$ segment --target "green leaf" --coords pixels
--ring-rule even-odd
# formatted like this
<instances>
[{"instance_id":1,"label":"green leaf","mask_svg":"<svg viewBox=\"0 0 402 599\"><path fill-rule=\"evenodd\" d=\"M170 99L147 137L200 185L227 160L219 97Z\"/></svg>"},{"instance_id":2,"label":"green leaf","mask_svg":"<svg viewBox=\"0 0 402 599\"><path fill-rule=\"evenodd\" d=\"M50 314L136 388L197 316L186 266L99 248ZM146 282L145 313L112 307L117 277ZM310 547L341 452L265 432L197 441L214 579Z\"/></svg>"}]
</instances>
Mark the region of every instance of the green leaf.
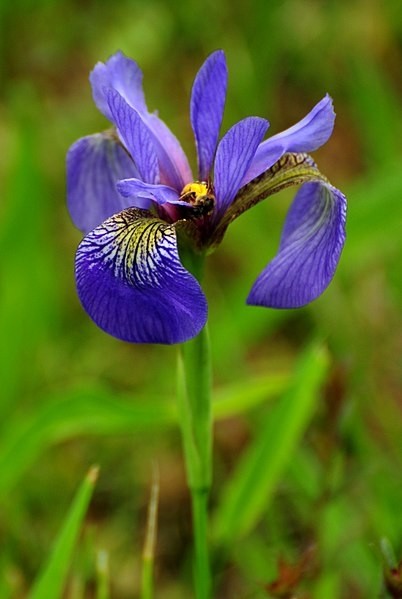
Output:
<instances>
[{"instance_id":1,"label":"green leaf","mask_svg":"<svg viewBox=\"0 0 402 599\"><path fill-rule=\"evenodd\" d=\"M98 467L92 467L88 473L75 496L62 528L57 539L49 559L43 570L40 574L29 596L29 599L58 599L62 594L75 545L90 501L98 473Z\"/></svg>"},{"instance_id":2,"label":"green leaf","mask_svg":"<svg viewBox=\"0 0 402 599\"><path fill-rule=\"evenodd\" d=\"M234 474L224 490L222 500L216 514L214 533L219 542L225 543L247 533L256 523L266 510L278 483L294 452L313 414L320 395L319 390L328 368L328 354L322 346L314 344L305 351L297 366L293 380L288 391L277 403L267 417L255 439L242 457Z\"/></svg>"}]
</instances>

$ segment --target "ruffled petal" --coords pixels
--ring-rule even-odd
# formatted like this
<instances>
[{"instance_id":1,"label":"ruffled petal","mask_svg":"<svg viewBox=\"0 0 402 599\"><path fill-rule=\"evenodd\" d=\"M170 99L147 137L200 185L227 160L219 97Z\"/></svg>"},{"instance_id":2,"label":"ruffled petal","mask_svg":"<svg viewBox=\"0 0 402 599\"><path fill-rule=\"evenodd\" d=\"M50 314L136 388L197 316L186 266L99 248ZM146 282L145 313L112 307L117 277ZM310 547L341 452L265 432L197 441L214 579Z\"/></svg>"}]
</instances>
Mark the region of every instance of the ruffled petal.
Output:
<instances>
[{"instance_id":1,"label":"ruffled petal","mask_svg":"<svg viewBox=\"0 0 402 599\"><path fill-rule=\"evenodd\" d=\"M70 214L75 225L86 234L110 216L128 207L127 201L117 193L115 186L117 181L122 178L138 176L138 171L129 156L116 137L112 132L104 132L79 139L70 148L67 155L67 201Z\"/></svg>"},{"instance_id":2,"label":"ruffled petal","mask_svg":"<svg viewBox=\"0 0 402 599\"><path fill-rule=\"evenodd\" d=\"M174 204L184 204L185 202L180 202L178 192L170 187L163 185L156 185L148 184L136 178L130 178L118 182L116 186L120 194L125 197L129 197L133 200L149 200L161 205L165 204L166 202ZM133 203L132 205L137 205Z\"/></svg>"},{"instance_id":3,"label":"ruffled petal","mask_svg":"<svg viewBox=\"0 0 402 599\"><path fill-rule=\"evenodd\" d=\"M191 122L195 137L198 159L198 168L199 180L206 180L211 172L223 116L226 94L228 75L224 51L218 50L209 56L200 69L193 84L190 107Z\"/></svg>"},{"instance_id":4,"label":"ruffled petal","mask_svg":"<svg viewBox=\"0 0 402 599\"><path fill-rule=\"evenodd\" d=\"M215 162L214 173L214 180L216 199L216 214L215 218L220 218L231 203L239 189L245 174L249 168L250 164L261 141L264 136L269 125L267 120L257 117L248 117L237 123L227 132L218 145Z\"/></svg>"},{"instance_id":5,"label":"ruffled petal","mask_svg":"<svg viewBox=\"0 0 402 599\"><path fill-rule=\"evenodd\" d=\"M269 138L260 145L242 183L244 185L268 169L287 152L305 152L307 153L315 150L324 144L328 140L332 133L334 125L335 117L332 100L327 94L303 119L291 127L280 133Z\"/></svg>"},{"instance_id":6,"label":"ruffled petal","mask_svg":"<svg viewBox=\"0 0 402 599\"><path fill-rule=\"evenodd\" d=\"M251 290L247 303L253 305L259 305L276 308L295 308L300 307L314 300L326 289L334 275L345 240L346 198L341 192L329 184L313 182L302 185L288 213L281 240L278 254L268 265L260 275Z\"/></svg>"},{"instance_id":7,"label":"ruffled petal","mask_svg":"<svg viewBox=\"0 0 402 599\"><path fill-rule=\"evenodd\" d=\"M160 343L167 344L183 342L197 335L205 324L207 316L207 306L205 297L198 282L182 265L178 255L176 233L173 225L166 224L153 216L147 211L129 208L108 219L88 234L78 247L76 258L76 279L78 294L84 308L97 325L109 334L126 341L141 343Z\"/></svg>"},{"instance_id":8,"label":"ruffled petal","mask_svg":"<svg viewBox=\"0 0 402 599\"><path fill-rule=\"evenodd\" d=\"M147 112L142 83L143 75L141 69L135 61L126 57L120 50L109 58L106 63L98 62L90 74L90 80L92 87L93 96L95 103L98 108L105 116L108 120L113 120L105 90L109 88L113 88L123 97L126 102L140 113Z\"/></svg>"},{"instance_id":9,"label":"ruffled petal","mask_svg":"<svg viewBox=\"0 0 402 599\"><path fill-rule=\"evenodd\" d=\"M192 174L187 159L179 142L163 121L155 114L149 113L145 101L142 85L142 72L136 62L128 58L123 53L118 52L105 63L98 62L90 75L94 99L97 106L104 115L118 127L108 99L108 90L111 88L118 92L125 102L138 113L150 132L158 159L160 171L160 179L162 183L172 186L180 192L184 185L192 180Z\"/></svg>"}]
</instances>

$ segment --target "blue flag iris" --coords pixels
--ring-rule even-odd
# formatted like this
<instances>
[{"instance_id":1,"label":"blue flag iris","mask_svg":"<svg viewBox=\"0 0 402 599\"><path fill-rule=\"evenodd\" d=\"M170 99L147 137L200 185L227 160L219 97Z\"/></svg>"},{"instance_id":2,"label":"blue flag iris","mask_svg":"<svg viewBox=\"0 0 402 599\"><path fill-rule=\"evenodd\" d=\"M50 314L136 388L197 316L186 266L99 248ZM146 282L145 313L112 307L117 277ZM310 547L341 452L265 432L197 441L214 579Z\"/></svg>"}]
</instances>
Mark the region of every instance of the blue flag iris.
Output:
<instances>
[{"instance_id":1,"label":"blue flag iris","mask_svg":"<svg viewBox=\"0 0 402 599\"><path fill-rule=\"evenodd\" d=\"M74 223L85 235L76 254L76 278L78 294L84 308L97 325L110 334L126 341L142 343L179 343L194 337L204 327L207 317L207 302L197 279L183 266L178 250L182 239L192 252L202 254L219 244L228 225L249 207L289 185L301 185L286 218L278 253L258 277L248 296L248 304L279 308L299 307L312 301L324 291L333 277L345 240L346 199L320 172L307 154L324 144L332 133L335 117L329 96L324 97L301 121L283 132L264 140L269 124L264 118L248 117L235 124L219 141L228 77L224 52L216 51L208 57L195 78L191 95L190 114L197 152L198 172L194 178L186 157L177 139L157 114L148 111L142 87L142 72L136 63L119 52L104 63L97 63L90 76L95 104L113 126L110 130L79 139L69 150L67 158L68 206Z\"/></svg>"}]
</instances>

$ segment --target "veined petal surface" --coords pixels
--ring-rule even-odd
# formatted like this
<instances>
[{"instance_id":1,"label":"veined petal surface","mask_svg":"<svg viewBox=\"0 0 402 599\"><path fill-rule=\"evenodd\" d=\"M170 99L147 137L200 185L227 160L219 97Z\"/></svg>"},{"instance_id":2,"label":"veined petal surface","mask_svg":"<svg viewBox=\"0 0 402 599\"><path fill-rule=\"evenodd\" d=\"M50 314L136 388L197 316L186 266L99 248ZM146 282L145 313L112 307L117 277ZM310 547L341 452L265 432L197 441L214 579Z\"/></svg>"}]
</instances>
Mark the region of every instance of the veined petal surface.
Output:
<instances>
[{"instance_id":1,"label":"veined petal surface","mask_svg":"<svg viewBox=\"0 0 402 599\"><path fill-rule=\"evenodd\" d=\"M128 201L119 195L116 189L116 183L119 179L138 176L138 172L133 162L113 132L105 132L81 138L72 145L67 155L67 200L69 212L74 223L82 232L87 233L97 226L110 216L128 207Z\"/></svg>"},{"instance_id":2,"label":"veined petal surface","mask_svg":"<svg viewBox=\"0 0 402 599\"><path fill-rule=\"evenodd\" d=\"M223 116L226 94L228 74L224 52L219 50L210 55L199 70L193 85L190 106L190 115L196 143L198 162L198 174L199 180L206 180L211 172Z\"/></svg>"},{"instance_id":3,"label":"veined petal surface","mask_svg":"<svg viewBox=\"0 0 402 599\"><path fill-rule=\"evenodd\" d=\"M125 102L138 113L150 132L159 162L161 183L175 187L179 192L184 185L192 180L192 174L187 159L179 142L164 122L155 114L148 111L145 101L142 83L143 76L141 70L135 61L128 58L121 52L117 52L105 63L98 62L90 75L94 99L97 106L104 115L117 126L113 112L109 103L108 89L113 89L118 92Z\"/></svg>"},{"instance_id":4,"label":"veined petal surface","mask_svg":"<svg viewBox=\"0 0 402 599\"><path fill-rule=\"evenodd\" d=\"M159 169L157 156L152 135L137 111L130 106L118 92L110 88L107 92L107 96L110 110L112 115L112 119L118 130L120 135L138 170L141 179L149 183L159 183Z\"/></svg>"},{"instance_id":5,"label":"veined petal surface","mask_svg":"<svg viewBox=\"0 0 402 599\"><path fill-rule=\"evenodd\" d=\"M148 211L129 208L108 219L84 238L78 248L76 258L76 279L78 294L84 308L98 326L108 333L125 341L141 343L160 343L167 344L183 342L195 336L205 325L207 314L206 299L197 281L182 265L178 255L175 227L152 216Z\"/></svg>"},{"instance_id":6,"label":"veined petal surface","mask_svg":"<svg viewBox=\"0 0 402 599\"><path fill-rule=\"evenodd\" d=\"M277 256L272 260L260 275L252 288L247 301L248 304L277 308L295 308L300 307L316 299L328 286L335 272L345 240L346 199L342 193L328 183L313 182L304 184L298 192L287 216Z\"/></svg>"},{"instance_id":7,"label":"veined petal surface","mask_svg":"<svg viewBox=\"0 0 402 599\"><path fill-rule=\"evenodd\" d=\"M218 145L215 162L214 171L214 180L216 199L216 213L215 218L219 219L231 203L239 189L244 176L248 169L257 149L267 130L269 123L264 119L257 117L248 117L237 123L227 132Z\"/></svg>"},{"instance_id":8,"label":"veined petal surface","mask_svg":"<svg viewBox=\"0 0 402 599\"><path fill-rule=\"evenodd\" d=\"M271 137L262 143L258 148L249 169L246 174L242 183L244 185L268 169L287 152L300 153L307 153L315 150L323 145L328 140L332 133L334 125L335 117L332 100L327 94L307 115L296 124L282 132Z\"/></svg>"}]
</instances>

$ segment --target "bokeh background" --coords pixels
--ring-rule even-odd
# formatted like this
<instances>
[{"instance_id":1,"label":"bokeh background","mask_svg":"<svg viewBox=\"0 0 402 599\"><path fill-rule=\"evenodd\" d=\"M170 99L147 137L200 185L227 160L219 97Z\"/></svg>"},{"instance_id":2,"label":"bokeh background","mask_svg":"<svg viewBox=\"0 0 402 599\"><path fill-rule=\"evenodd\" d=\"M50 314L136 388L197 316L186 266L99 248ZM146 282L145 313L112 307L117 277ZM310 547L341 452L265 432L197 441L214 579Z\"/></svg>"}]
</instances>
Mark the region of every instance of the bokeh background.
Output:
<instances>
[{"instance_id":1,"label":"bokeh background","mask_svg":"<svg viewBox=\"0 0 402 599\"><path fill-rule=\"evenodd\" d=\"M74 599L96 597L96 555L105 550L109 557L111 598L138 597L142 550L153 462L158 464L160 480L159 530L156 554L156 598L191 597L191 535L189 498L185 483L179 432L174 420L176 349L171 347L132 346L102 334L83 312L75 294L73 273L74 253L81 236L73 227L65 207L65 153L76 138L105 129L108 125L93 103L87 76L94 64L120 49L138 61L143 70L147 100L177 135L194 164L194 151L188 113L189 94L195 73L207 55L217 47L226 50L230 76L223 130L248 114L267 117L275 133L299 120L327 91L333 97L338 118L332 139L314 155L319 167L349 198L348 239L335 280L322 298L299 311L277 311L246 307L244 301L256 276L276 250L283 219L294 192L284 192L255 207L232 225L218 251L210 257L204 286L209 300L216 396L227 402L216 425L215 478L211 511L218 513L230 479L286 391L310 342L317 339L327 348L328 368L300 432L285 449L270 489L264 487L264 467L260 468L250 495L262 480L263 502L252 526L214 554L216 597L235 599L280 596L280 584L293 584L294 596L322 599L379 598L383 582L379 540L388 538L398 558L402 558L402 108L402 5L400 0L196 0L100 1L3 0L0 5L0 274L0 597L26 598L60 530L75 491L91 463L100 464L100 475L71 565L64 597ZM280 433L271 450L281 451Z\"/></svg>"}]
</instances>

